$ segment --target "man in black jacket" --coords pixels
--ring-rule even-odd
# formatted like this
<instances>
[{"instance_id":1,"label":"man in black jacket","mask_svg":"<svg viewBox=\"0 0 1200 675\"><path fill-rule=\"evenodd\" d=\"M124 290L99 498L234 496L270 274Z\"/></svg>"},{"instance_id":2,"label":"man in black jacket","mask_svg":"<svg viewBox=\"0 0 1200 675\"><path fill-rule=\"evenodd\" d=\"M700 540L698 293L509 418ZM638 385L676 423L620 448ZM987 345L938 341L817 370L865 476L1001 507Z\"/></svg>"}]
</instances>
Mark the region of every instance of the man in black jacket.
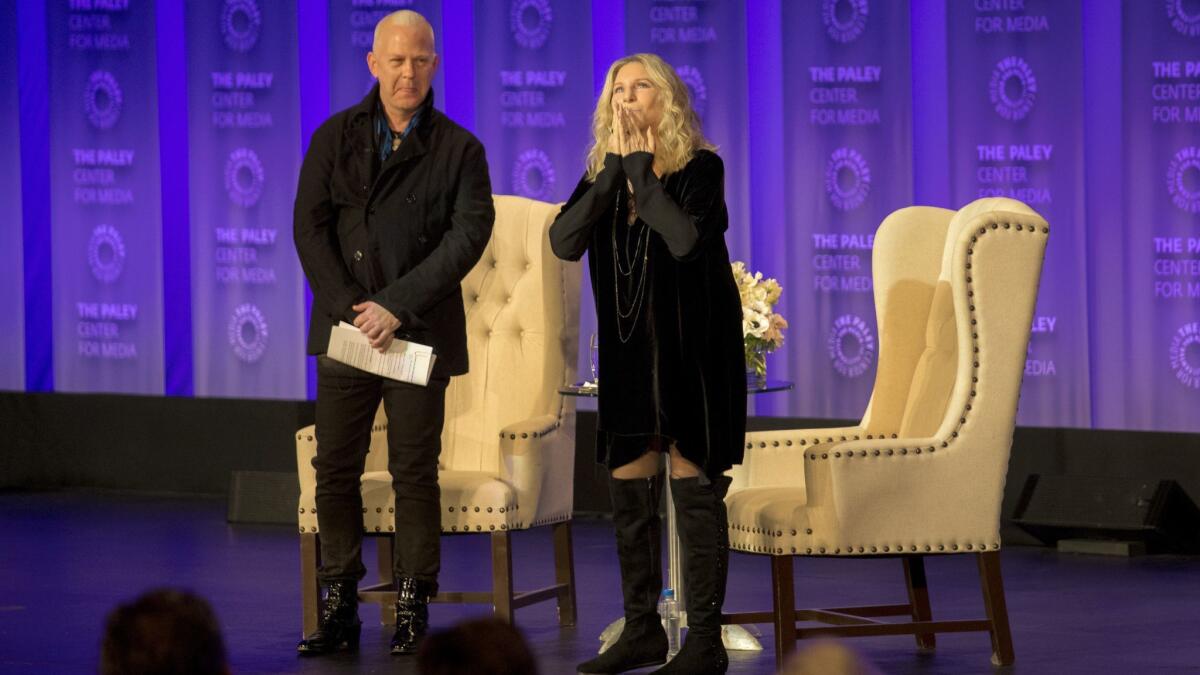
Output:
<instances>
[{"instance_id":1,"label":"man in black jacket","mask_svg":"<svg viewBox=\"0 0 1200 675\"><path fill-rule=\"evenodd\" d=\"M460 282L483 254L495 217L485 154L478 140L433 107L431 83L438 64L432 27L421 15L404 9L381 19L367 64L379 82L362 102L331 117L315 132L302 166L294 211L294 241L313 295L308 353L317 355L316 452L316 501L321 547L320 583L327 589L318 630L298 644L302 655L357 649L360 627L357 612L356 584L366 573L361 561L362 526L360 485L375 411L382 397L388 420L389 470L393 480L396 507L394 573L398 591L396 631L391 644L392 653L411 654L427 628L429 600L436 594L439 565L440 509L437 467L444 414L444 394L450 376L468 372L466 334ZM340 321L351 322L382 352L397 335L433 347L436 359L430 383L423 387L381 378L325 357L331 328Z\"/></svg>"}]
</instances>

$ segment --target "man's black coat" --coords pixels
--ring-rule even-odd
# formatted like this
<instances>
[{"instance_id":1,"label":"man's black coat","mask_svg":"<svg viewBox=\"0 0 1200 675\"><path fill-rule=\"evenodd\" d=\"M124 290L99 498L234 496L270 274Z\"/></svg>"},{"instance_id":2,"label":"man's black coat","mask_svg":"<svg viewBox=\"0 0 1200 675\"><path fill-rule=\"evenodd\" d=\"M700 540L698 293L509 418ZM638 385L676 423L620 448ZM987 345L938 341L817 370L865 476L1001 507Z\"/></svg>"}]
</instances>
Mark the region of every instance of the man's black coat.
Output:
<instances>
[{"instance_id":1,"label":"man's black coat","mask_svg":"<svg viewBox=\"0 0 1200 675\"><path fill-rule=\"evenodd\" d=\"M352 305L370 299L385 307L402 322L398 335L433 347L437 356L434 377L464 374L468 367L464 313L460 282L481 257L489 239L494 220L494 209L484 148L476 138L433 107L433 92L424 101L417 126L382 165L374 129L380 94L377 86L358 104L334 115L317 129L303 161L294 209L294 237L299 257L314 296L307 344L309 355L326 353L331 326L342 320L353 322Z\"/></svg>"}]
</instances>

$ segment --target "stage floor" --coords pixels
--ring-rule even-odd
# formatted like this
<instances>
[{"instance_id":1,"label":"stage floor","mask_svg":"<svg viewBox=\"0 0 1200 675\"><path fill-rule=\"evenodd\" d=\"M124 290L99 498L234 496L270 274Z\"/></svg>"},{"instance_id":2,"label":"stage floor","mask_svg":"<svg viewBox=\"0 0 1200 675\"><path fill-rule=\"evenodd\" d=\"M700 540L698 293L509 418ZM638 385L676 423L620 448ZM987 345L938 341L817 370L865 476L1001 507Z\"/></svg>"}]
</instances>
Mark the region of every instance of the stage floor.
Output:
<instances>
[{"instance_id":1,"label":"stage floor","mask_svg":"<svg viewBox=\"0 0 1200 675\"><path fill-rule=\"evenodd\" d=\"M386 654L389 631L380 626L375 605L360 606L365 631L358 655L304 660L294 654L300 623L298 543L293 528L226 524L222 499L152 497L90 492L0 493L0 673L95 672L104 616L115 605L154 585L186 586L208 598L220 617L234 673L415 673L411 660ZM989 665L989 640L984 633L939 635L936 655L919 656L911 637L859 639L850 643L885 673L1128 673L1200 671L1200 558L1157 556L1128 559L1060 555L1051 550L1015 547L1003 551L1003 568L1018 665L1000 672ZM543 675L574 673L573 665L595 653L601 629L621 612L615 549L609 522L578 519L574 525L579 622L575 628L559 629L552 602L517 611L517 622L537 654ZM797 563L796 590L802 606L904 602L903 575L898 560L810 560ZM972 558L929 559L927 568L935 618L981 617L982 603ZM490 573L486 536L443 537L442 587L483 590ZM727 611L770 608L769 565L761 556L732 555ZM518 589L544 586L551 580L549 531L515 534L514 555ZM759 626L764 652L731 652L731 673L774 673L771 626ZM436 627L486 612L485 607L434 605L430 615Z\"/></svg>"}]
</instances>

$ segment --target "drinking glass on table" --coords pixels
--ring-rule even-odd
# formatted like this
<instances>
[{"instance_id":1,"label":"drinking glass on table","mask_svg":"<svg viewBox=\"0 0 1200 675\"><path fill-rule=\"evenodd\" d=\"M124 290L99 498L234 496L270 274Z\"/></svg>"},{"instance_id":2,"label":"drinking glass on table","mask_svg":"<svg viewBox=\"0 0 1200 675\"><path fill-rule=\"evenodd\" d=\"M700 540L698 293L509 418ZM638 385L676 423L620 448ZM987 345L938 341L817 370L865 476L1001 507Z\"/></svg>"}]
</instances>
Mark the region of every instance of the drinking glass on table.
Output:
<instances>
[{"instance_id":1,"label":"drinking glass on table","mask_svg":"<svg viewBox=\"0 0 1200 675\"><path fill-rule=\"evenodd\" d=\"M596 333L591 333L589 340L589 363L592 383L598 383L598 337Z\"/></svg>"}]
</instances>

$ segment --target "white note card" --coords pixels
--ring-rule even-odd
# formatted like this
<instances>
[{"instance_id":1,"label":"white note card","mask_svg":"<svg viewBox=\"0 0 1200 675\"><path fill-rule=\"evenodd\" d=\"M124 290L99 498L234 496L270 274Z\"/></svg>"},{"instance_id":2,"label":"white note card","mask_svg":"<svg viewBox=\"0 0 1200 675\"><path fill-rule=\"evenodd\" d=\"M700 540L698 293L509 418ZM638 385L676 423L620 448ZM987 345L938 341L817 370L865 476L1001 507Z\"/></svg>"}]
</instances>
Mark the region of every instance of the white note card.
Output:
<instances>
[{"instance_id":1,"label":"white note card","mask_svg":"<svg viewBox=\"0 0 1200 675\"><path fill-rule=\"evenodd\" d=\"M330 358L362 370L395 380L426 386L436 359L431 346L395 338L384 354L372 347L368 338L356 327L344 321L332 327L327 354Z\"/></svg>"}]
</instances>

